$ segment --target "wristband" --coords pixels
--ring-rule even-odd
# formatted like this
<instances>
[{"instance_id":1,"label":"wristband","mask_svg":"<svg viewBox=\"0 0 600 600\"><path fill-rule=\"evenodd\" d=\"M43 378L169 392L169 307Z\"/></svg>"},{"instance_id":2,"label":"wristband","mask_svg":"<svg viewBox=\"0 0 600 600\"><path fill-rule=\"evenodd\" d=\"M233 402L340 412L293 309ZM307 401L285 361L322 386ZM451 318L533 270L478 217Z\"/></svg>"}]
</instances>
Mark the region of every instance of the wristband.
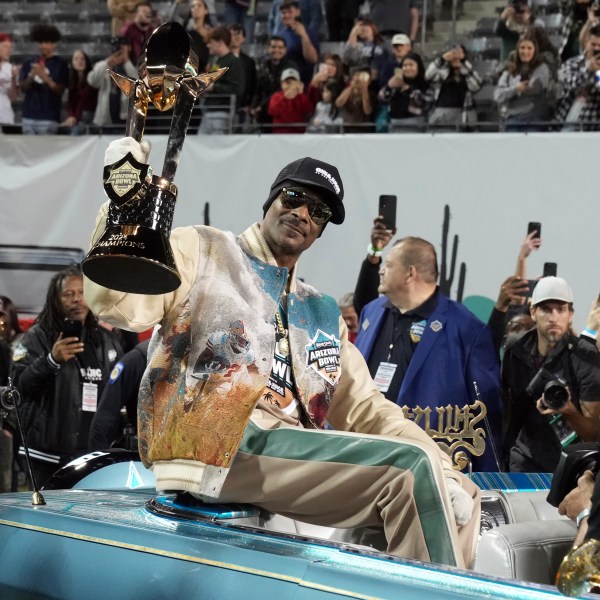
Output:
<instances>
[{"instance_id":1,"label":"wristband","mask_svg":"<svg viewBox=\"0 0 600 600\"><path fill-rule=\"evenodd\" d=\"M376 257L381 257L383 252L382 250L375 248L370 244L367 247L367 252L369 256Z\"/></svg>"},{"instance_id":2,"label":"wristband","mask_svg":"<svg viewBox=\"0 0 600 600\"><path fill-rule=\"evenodd\" d=\"M586 335L588 337L595 339L597 339L598 331L587 328L586 328L582 331L582 335Z\"/></svg>"},{"instance_id":3,"label":"wristband","mask_svg":"<svg viewBox=\"0 0 600 600\"><path fill-rule=\"evenodd\" d=\"M576 525L578 530L583 519L589 517L590 513L590 508L585 508L577 515L576 520Z\"/></svg>"},{"instance_id":4,"label":"wristband","mask_svg":"<svg viewBox=\"0 0 600 600\"><path fill-rule=\"evenodd\" d=\"M60 369L60 364L55 361L52 357L51 352L47 354L47 360L51 367L56 370Z\"/></svg>"}]
</instances>

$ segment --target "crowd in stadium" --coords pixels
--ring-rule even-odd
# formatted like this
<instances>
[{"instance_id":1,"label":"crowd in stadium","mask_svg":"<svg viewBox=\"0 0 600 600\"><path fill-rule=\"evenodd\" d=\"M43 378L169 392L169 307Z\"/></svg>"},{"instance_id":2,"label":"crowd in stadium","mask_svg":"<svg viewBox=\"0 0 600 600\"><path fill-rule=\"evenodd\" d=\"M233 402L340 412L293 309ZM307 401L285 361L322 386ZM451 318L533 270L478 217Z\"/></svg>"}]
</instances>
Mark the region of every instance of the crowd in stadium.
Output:
<instances>
[{"instance_id":1,"label":"crowd in stadium","mask_svg":"<svg viewBox=\"0 0 600 600\"><path fill-rule=\"evenodd\" d=\"M227 65L229 71L212 88L203 101L201 129L202 133L247 132L279 133L465 131L478 130L478 95L484 82L468 52L469 43L456 40L427 61L420 51L419 31L422 26L419 5L413 1L401 4L384 0L373 0L369 3L327 1L324 15L321 2L276 0L271 3L266 33L257 38L254 16L248 14L250 1L228 0L217 15L213 3L200 0L173 2L171 14L155 11L149 2L127 3L109 0L107 8L112 16L112 46L107 56L95 61L78 47L69 57L61 53L61 31L50 21L31 24L30 39L37 44L38 53L17 63L10 58L15 45L10 31L0 32L0 124L21 124L23 133L35 134L58 133L83 134L94 128L122 131L127 112L127 100L108 75L108 69L135 78L145 44L155 27L167 20L179 20L187 29L199 51L199 71L211 71ZM501 61L493 77L493 98L501 128L509 131L592 130L598 129L600 104L600 7L591 1L569 0L561 5L561 45L553 44L543 24L525 0L511 0L498 17L494 33L502 40ZM336 40L338 52L321 51L321 45L329 49Z\"/></svg>"}]
</instances>

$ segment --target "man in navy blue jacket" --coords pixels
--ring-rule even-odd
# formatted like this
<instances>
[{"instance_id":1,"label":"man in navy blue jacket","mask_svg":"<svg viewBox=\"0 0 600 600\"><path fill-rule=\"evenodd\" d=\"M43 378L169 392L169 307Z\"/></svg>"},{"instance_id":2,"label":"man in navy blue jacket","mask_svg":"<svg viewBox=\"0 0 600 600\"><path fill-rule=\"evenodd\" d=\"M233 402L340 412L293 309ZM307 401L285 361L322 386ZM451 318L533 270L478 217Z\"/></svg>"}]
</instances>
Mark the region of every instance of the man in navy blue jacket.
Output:
<instances>
[{"instance_id":1,"label":"man in navy blue jacket","mask_svg":"<svg viewBox=\"0 0 600 600\"><path fill-rule=\"evenodd\" d=\"M456 464L462 468L470 459L474 470L495 471L499 469L501 429L501 410L499 364L488 328L465 307L441 294L436 284L438 273L436 252L432 244L420 238L408 237L396 242L380 272L381 276L379 291L383 295L365 306L362 312L356 345L366 359L372 376L383 394L390 400L403 407L406 414L420 425L452 455Z\"/></svg>"}]
</instances>

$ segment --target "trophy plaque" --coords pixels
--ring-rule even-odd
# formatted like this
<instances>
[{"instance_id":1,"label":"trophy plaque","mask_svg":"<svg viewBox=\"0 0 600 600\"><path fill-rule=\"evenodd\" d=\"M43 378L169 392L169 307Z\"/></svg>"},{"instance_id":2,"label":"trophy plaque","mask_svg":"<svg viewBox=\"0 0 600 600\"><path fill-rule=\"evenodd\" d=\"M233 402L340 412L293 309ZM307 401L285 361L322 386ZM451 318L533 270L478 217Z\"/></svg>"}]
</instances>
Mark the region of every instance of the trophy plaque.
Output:
<instances>
[{"instance_id":1,"label":"trophy plaque","mask_svg":"<svg viewBox=\"0 0 600 600\"><path fill-rule=\"evenodd\" d=\"M110 71L112 78L129 99L129 109L125 135L141 142L150 102L161 112L174 109L161 176L153 175L150 166L139 162L129 153L118 161L105 167L103 177L105 191L110 200L105 230L82 262L82 270L86 277L104 287L129 293L150 294L163 294L177 289L181 282L169 240L177 192L173 181L194 105L198 97L213 83L226 72L226 68L209 73L198 74L198 54L189 35L180 23L168 22L157 28L150 37L140 61L137 80Z\"/></svg>"}]
</instances>

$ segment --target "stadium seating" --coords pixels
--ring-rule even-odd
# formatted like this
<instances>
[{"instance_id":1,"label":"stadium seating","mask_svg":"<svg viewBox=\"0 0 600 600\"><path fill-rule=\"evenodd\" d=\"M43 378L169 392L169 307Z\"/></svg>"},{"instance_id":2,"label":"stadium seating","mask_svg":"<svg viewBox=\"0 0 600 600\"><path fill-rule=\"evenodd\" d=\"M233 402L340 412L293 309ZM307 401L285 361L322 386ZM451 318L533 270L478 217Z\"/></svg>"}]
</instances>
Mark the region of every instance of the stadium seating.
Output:
<instances>
[{"instance_id":1,"label":"stadium seating","mask_svg":"<svg viewBox=\"0 0 600 600\"><path fill-rule=\"evenodd\" d=\"M30 25L37 22L47 22L55 24L64 36L57 50L68 60L74 50L79 48L88 54L93 62L104 58L110 53L111 19L105 0L60 0L28 1L0 0L0 30L12 34L14 41L13 62L17 63L37 52L36 45L29 40ZM428 3L427 29L416 50L422 54L426 63L433 58L451 42L462 42L467 49L471 61L484 80L485 86L475 97L480 118L489 121L497 121L496 109L492 99L493 87L502 68L500 61L501 40L493 33L498 15L506 4L495 0L466 0L460 3L459 20L453 24L443 9L445 0L433 0ZM560 30L564 16L558 11L557 0L530 0L539 19L543 22L553 44L558 47L561 41ZM262 55L268 35L267 22L272 0L257 0L255 16L254 40L247 44L246 52L255 57ZM321 54L343 53L344 43L322 39L320 47ZM172 7L172 1L153 2L154 9L164 19L169 17ZM215 0L216 22L223 22L225 0ZM361 12L366 12L368 3L364 2ZM326 29L321 34L324 39Z\"/></svg>"}]
</instances>

